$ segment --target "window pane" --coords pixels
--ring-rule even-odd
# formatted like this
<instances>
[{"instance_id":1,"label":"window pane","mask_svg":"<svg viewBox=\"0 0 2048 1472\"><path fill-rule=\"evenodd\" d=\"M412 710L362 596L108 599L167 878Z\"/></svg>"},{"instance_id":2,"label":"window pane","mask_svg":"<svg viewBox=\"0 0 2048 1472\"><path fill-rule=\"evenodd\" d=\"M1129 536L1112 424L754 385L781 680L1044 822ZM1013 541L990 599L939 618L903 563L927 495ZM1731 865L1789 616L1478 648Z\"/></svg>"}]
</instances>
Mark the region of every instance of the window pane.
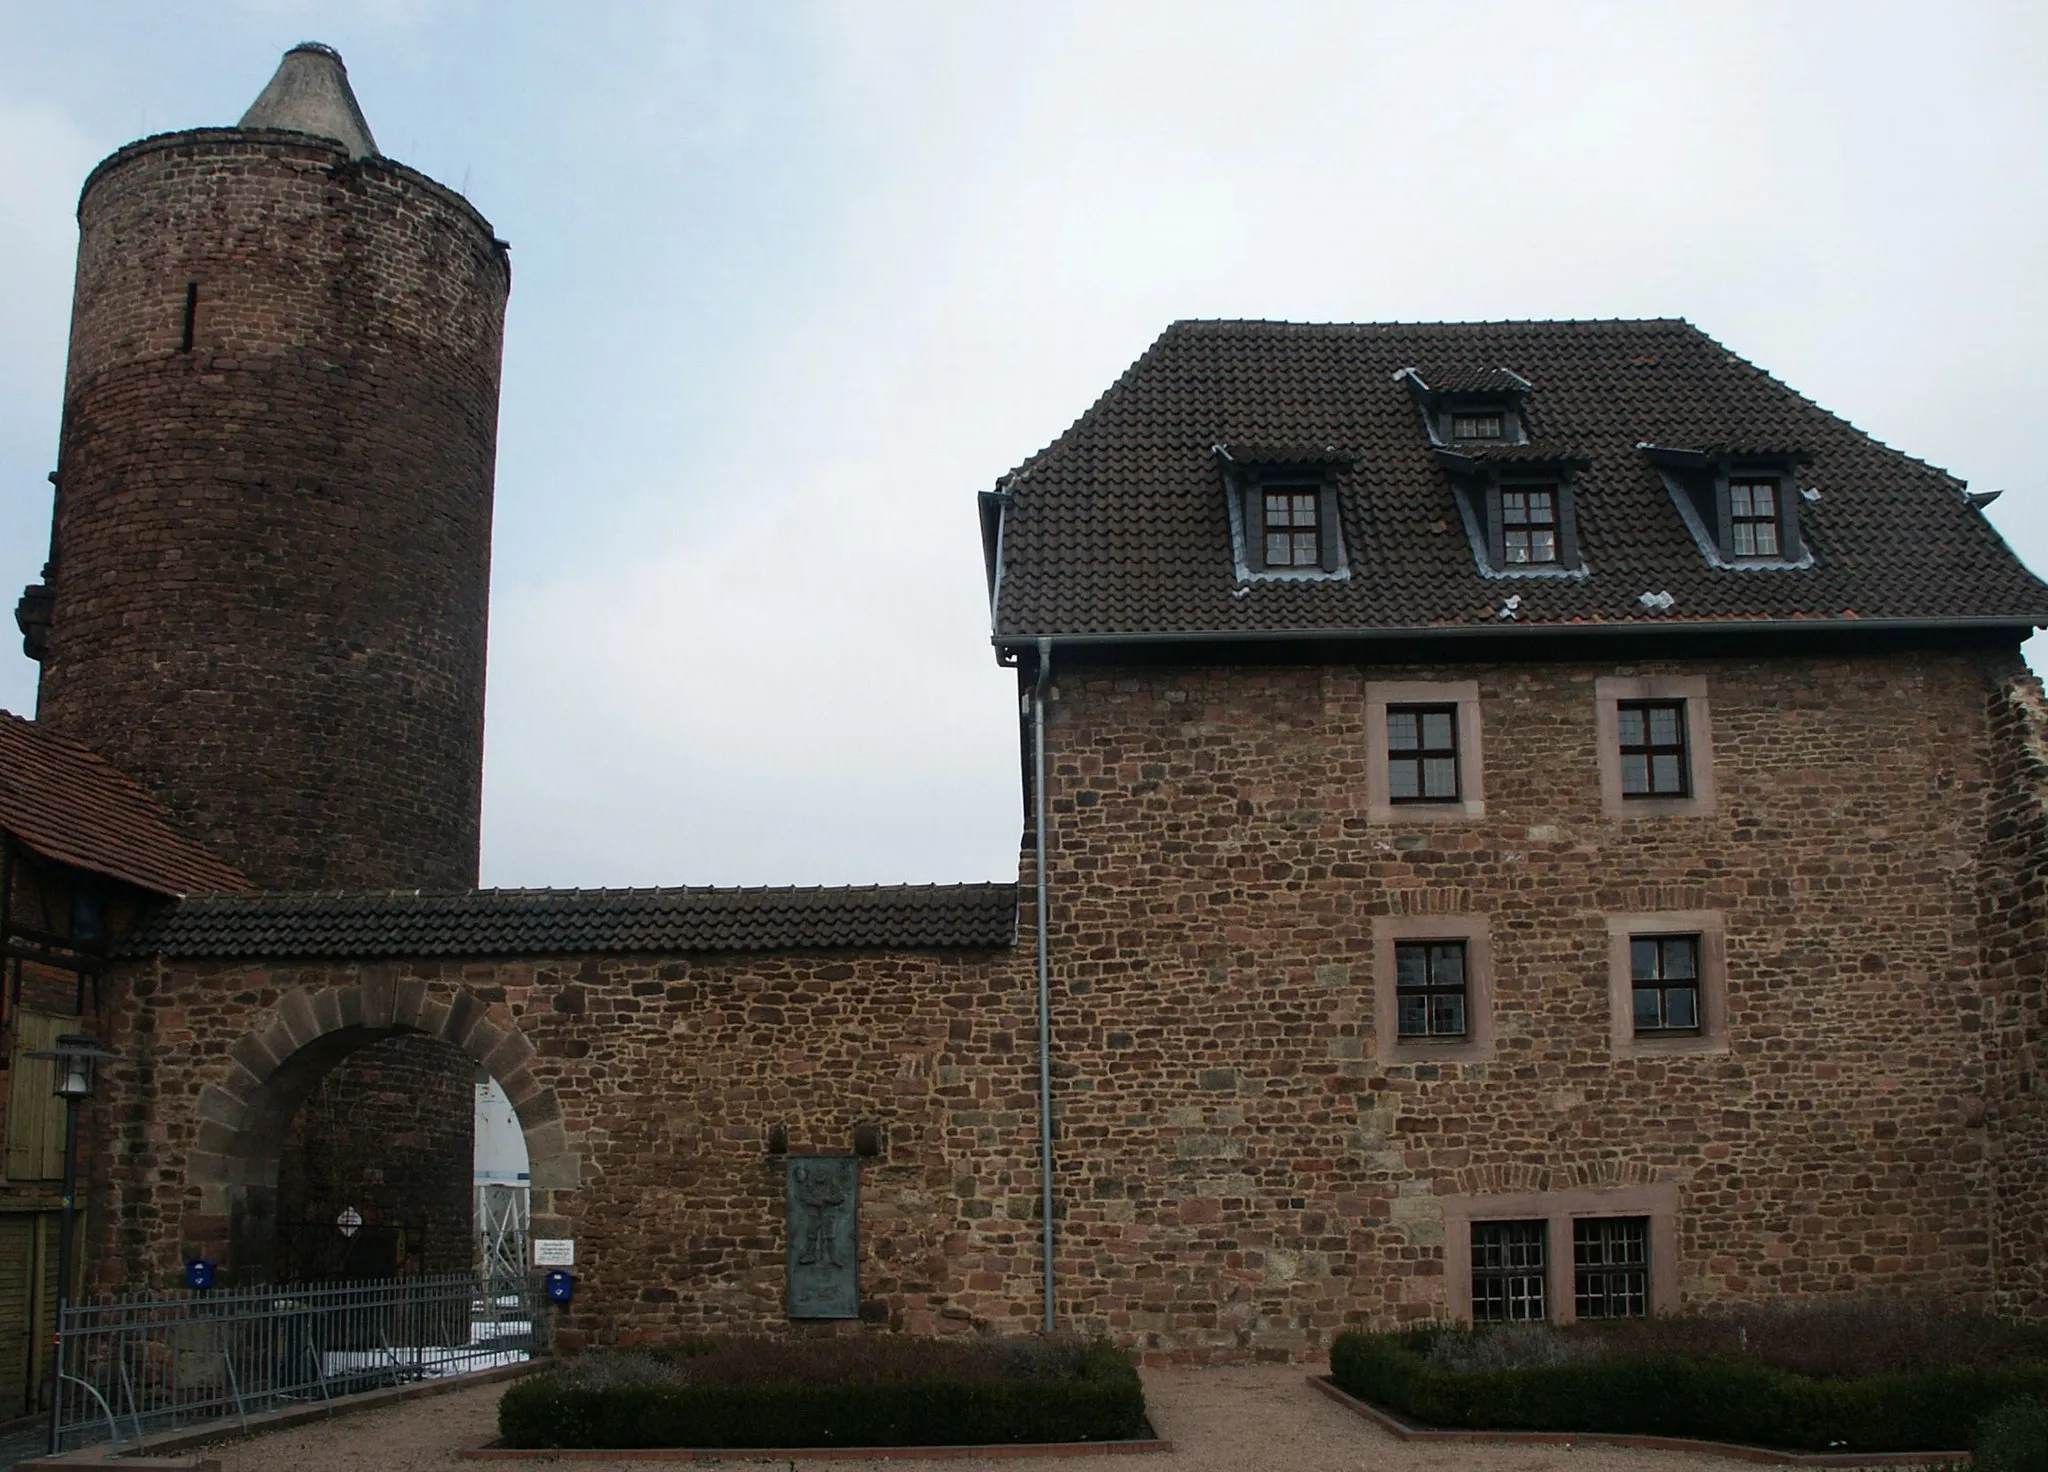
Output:
<instances>
[{"instance_id":1,"label":"window pane","mask_svg":"<svg viewBox=\"0 0 2048 1472\"><path fill-rule=\"evenodd\" d=\"M1750 485L1738 482L1731 485L1730 490L1732 516L1749 518L1755 514Z\"/></svg>"},{"instance_id":2,"label":"window pane","mask_svg":"<svg viewBox=\"0 0 2048 1472\"><path fill-rule=\"evenodd\" d=\"M1667 937L1660 943L1662 952L1662 975L1665 979L1678 980L1690 980L1696 976L1696 941L1692 936Z\"/></svg>"},{"instance_id":3,"label":"window pane","mask_svg":"<svg viewBox=\"0 0 2048 1472\"><path fill-rule=\"evenodd\" d=\"M1677 746L1680 740L1679 710L1672 706L1651 707L1647 713L1649 718L1650 744L1654 746Z\"/></svg>"},{"instance_id":4,"label":"window pane","mask_svg":"<svg viewBox=\"0 0 2048 1472\"><path fill-rule=\"evenodd\" d=\"M1432 1008L1431 1032L1436 1035L1461 1036L1465 1033L1465 998L1462 992L1432 994Z\"/></svg>"},{"instance_id":5,"label":"window pane","mask_svg":"<svg viewBox=\"0 0 2048 1472\"><path fill-rule=\"evenodd\" d=\"M1419 772L1421 764L1413 758L1389 760L1389 780L1390 796L1394 799L1409 799L1421 797Z\"/></svg>"},{"instance_id":6,"label":"window pane","mask_svg":"<svg viewBox=\"0 0 2048 1472\"><path fill-rule=\"evenodd\" d=\"M1698 1027L1697 991L1690 987L1665 989L1664 996L1665 1026L1674 1029L1692 1029Z\"/></svg>"},{"instance_id":7,"label":"window pane","mask_svg":"<svg viewBox=\"0 0 2048 1472\"><path fill-rule=\"evenodd\" d=\"M1454 800L1458 794L1455 758L1430 757L1422 763L1424 771L1424 796L1433 799Z\"/></svg>"},{"instance_id":8,"label":"window pane","mask_svg":"<svg viewBox=\"0 0 2048 1472\"><path fill-rule=\"evenodd\" d=\"M1533 522L1547 524L1554 522L1553 505L1553 494L1548 491L1533 491L1528 493L1528 503L1529 519Z\"/></svg>"},{"instance_id":9,"label":"window pane","mask_svg":"<svg viewBox=\"0 0 2048 1472\"><path fill-rule=\"evenodd\" d=\"M1398 1033L1403 1037L1426 1036L1428 1029L1428 997L1425 993L1402 995L1399 999L1399 1014Z\"/></svg>"},{"instance_id":10,"label":"window pane","mask_svg":"<svg viewBox=\"0 0 2048 1472\"><path fill-rule=\"evenodd\" d=\"M1502 491L1501 496L1503 523L1508 525L1523 524L1528 520L1528 498L1525 493L1518 491Z\"/></svg>"},{"instance_id":11,"label":"window pane","mask_svg":"<svg viewBox=\"0 0 2048 1472\"><path fill-rule=\"evenodd\" d=\"M1662 794L1673 794L1682 792L1683 786L1679 757L1671 754L1657 754L1652 757L1653 791Z\"/></svg>"},{"instance_id":12,"label":"window pane","mask_svg":"<svg viewBox=\"0 0 2048 1472\"><path fill-rule=\"evenodd\" d=\"M1624 793L1644 794L1650 791L1649 782L1648 759L1641 755L1623 755L1621 762L1622 784Z\"/></svg>"},{"instance_id":13,"label":"window pane","mask_svg":"<svg viewBox=\"0 0 2048 1472\"><path fill-rule=\"evenodd\" d=\"M1504 531L1503 550L1505 562L1509 564L1526 564L1531 560L1530 537L1528 531Z\"/></svg>"},{"instance_id":14,"label":"window pane","mask_svg":"<svg viewBox=\"0 0 2048 1472\"><path fill-rule=\"evenodd\" d=\"M1464 977L1465 946L1461 943L1437 944L1430 947L1431 980L1434 985L1463 987Z\"/></svg>"},{"instance_id":15,"label":"window pane","mask_svg":"<svg viewBox=\"0 0 2048 1472\"><path fill-rule=\"evenodd\" d=\"M1284 532L1267 534L1265 561L1268 566L1289 566L1289 536Z\"/></svg>"},{"instance_id":16,"label":"window pane","mask_svg":"<svg viewBox=\"0 0 2048 1472\"><path fill-rule=\"evenodd\" d=\"M1389 711L1388 716L1388 743L1391 750L1412 750L1417 746L1419 738L1420 720L1416 713L1407 711Z\"/></svg>"},{"instance_id":17,"label":"window pane","mask_svg":"<svg viewBox=\"0 0 2048 1472\"><path fill-rule=\"evenodd\" d=\"M1756 556L1774 556L1778 554L1779 548L1776 523L1767 521L1754 524Z\"/></svg>"},{"instance_id":18,"label":"window pane","mask_svg":"<svg viewBox=\"0 0 2048 1472\"><path fill-rule=\"evenodd\" d=\"M1317 497L1312 494L1296 494L1292 496L1293 524L1297 527L1314 527L1317 521Z\"/></svg>"},{"instance_id":19,"label":"window pane","mask_svg":"<svg viewBox=\"0 0 2048 1472\"><path fill-rule=\"evenodd\" d=\"M1643 711L1639 708L1622 708L1617 711L1620 743L1624 746L1640 746L1644 745L1645 721Z\"/></svg>"},{"instance_id":20,"label":"window pane","mask_svg":"<svg viewBox=\"0 0 2048 1472\"><path fill-rule=\"evenodd\" d=\"M1659 975L1659 949L1657 940L1646 938L1634 938L1631 942L1631 976L1638 980L1655 980Z\"/></svg>"},{"instance_id":21,"label":"window pane","mask_svg":"<svg viewBox=\"0 0 2048 1472\"><path fill-rule=\"evenodd\" d=\"M1314 531L1303 532L1297 531L1293 538L1294 566L1312 566L1318 561L1318 538Z\"/></svg>"},{"instance_id":22,"label":"window pane","mask_svg":"<svg viewBox=\"0 0 2048 1472\"><path fill-rule=\"evenodd\" d=\"M1397 985L1404 988L1425 986L1428 980L1427 947L1422 944L1398 944L1396 950L1397 974Z\"/></svg>"},{"instance_id":23,"label":"window pane","mask_svg":"<svg viewBox=\"0 0 2048 1472\"><path fill-rule=\"evenodd\" d=\"M1447 711L1429 711L1421 714L1421 728L1424 746L1430 750L1450 750L1454 745L1453 732L1453 715Z\"/></svg>"},{"instance_id":24,"label":"window pane","mask_svg":"<svg viewBox=\"0 0 2048 1472\"><path fill-rule=\"evenodd\" d=\"M1269 493L1264 497L1265 515L1265 524L1270 527L1285 527L1289 521L1289 501L1286 495Z\"/></svg>"},{"instance_id":25,"label":"window pane","mask_svg":"<svg viewBox=\"0 0 2048 1472\"><path fill-rule=\"evenodd\" d=\"M1775 488L1766 482L1751 486L1751 495L1754 515L1766 518L1774 518L1776 513L1775 498Z\"/></svg>"},{"instance_id":26,"label":"window pane","mask_svg":"<svg viewBox=\"0 0 2048 1472\"><path fill-rule=\"evenodd\" d=\"M1538 530L1532 534L1532 549L1528 560L1536 562L1552 562L1556 560L1554 531L1546 530Z\"/></svg>"},{"instance_id":27,"label":"window pane","mask_svg":"<svg viewBox=\"0 0 2048 1472\"><path fill-rule=\"evenodd\" d=\"M1639 1033L1658 1030L1662 1025L1659 989L1652 987L1639 987L1634 990L1634 1030Z\"/></svg>"},{"instance_id":28,"label":"window pane","mask_svg":"<svg viewBox=\"0 0 2048 1472\"><path fill-rule=\"evenodd\" d=\"M1756 537L1757 523L1737 521L1732 526L1733 547L1734 555L1744 557L1757 555Z\"/></svg>"}]
</instances>

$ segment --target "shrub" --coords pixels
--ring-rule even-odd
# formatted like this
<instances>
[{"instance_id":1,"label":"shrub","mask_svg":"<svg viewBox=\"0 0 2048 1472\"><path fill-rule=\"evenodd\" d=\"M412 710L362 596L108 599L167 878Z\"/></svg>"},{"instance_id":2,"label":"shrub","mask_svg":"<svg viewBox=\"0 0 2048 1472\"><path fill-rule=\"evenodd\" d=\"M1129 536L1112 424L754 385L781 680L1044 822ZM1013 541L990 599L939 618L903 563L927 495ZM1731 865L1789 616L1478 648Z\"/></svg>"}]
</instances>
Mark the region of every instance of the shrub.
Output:
<instances>
[{"instance_id":1,"label":"shrub","mask_svg":"<svg viewBox=\"0 0 2048 1472\"><path fill-rule=\"evenodd\" d=\"M1966 1445L1980 1416L2014 1396L2048 1394L2048 1362L1958 1366L1850 1379L1806 1376L1738 1358L1615 1350L1579 1360L1488 1370L1454 1370L1431 1362L1431 1351L1447 1331L1431 1329L1397 1334L1339 1336L1331 1352L1332 1377L1345 1391L1427 1424L1443 1427L1549 1430L1699 1437L1808 1450L1950 1450Z\"/></svg>"},{"instance_id":2,"label":"shrub","mask_svg":"<svg viewBox=\"0 0 2048 1472\"><path fill-rule=\"evenodd\" d=\"M1971 1445L1975 1472L2048 1472L2048 1401L2031 1399L2013 1401L1992 1412L1981 1421Z\"/></svg>"},{"instance_id":3,"label":"shrub","mask_svg":"<svg viewBox=\"0 0 2048 1472\"><path fill-rule=\"evenodd\" d=\"M897 1336L785 1340L737 1337L690 1350L595 1352L513 1385L500 1402L500 1437L505 1446L594 1448L944 1445L1127 1439L1142 1432L1145 1408L1136 1370L1108 1341L1052 1340L944 1341Z\"/></svg>"}]
</instances>

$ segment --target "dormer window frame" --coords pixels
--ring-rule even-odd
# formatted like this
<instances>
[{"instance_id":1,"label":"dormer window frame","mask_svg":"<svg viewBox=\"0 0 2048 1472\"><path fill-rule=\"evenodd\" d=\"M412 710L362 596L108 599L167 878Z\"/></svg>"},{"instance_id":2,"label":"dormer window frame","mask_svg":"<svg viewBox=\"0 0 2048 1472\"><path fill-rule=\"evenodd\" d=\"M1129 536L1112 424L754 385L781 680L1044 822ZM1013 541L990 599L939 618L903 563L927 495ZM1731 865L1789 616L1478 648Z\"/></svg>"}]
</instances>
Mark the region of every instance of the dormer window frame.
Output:
<instances>
[{"instance_id":1,"label":"dormer window frame","mask_svg":"<svg viewBox=\"0 0 2048 1472\"><path fill-rule=\"evenodd\" d=\"M1341 464L1243 461L1234 458L1220 445L1216 452L1221 469L1233 548L1234 572L1238 583L1348 581L1351 575L1342 524L1337 480ZM1267 563L1266 498L1268 493L1314 496L1317 561L1313 566ZM1305 528L1290 523L1288 531L1292 538Z\"/></svg>"},{"instance_id":2,"label":"dormer window frame","mask_svg":"<svg viewBox=\"0 0 2048 1472\"><path fill-rule=\"evenodd\" d=\"M1432 436L1436 443L1445 447L1493 448L1526 445L1529 441L1519 396L1507 394L1444 393L1439 395L1430 415ZM1499 418L1501 432L1498 436L1458 435L1457 430L1461 419Z\"/></svg>"},{"instance_id":3,"label":"dormer window frame","mask_svg":"<svg viewBox=\"0 0 2048 1472\"><path fill-rule=\"evenodd\" d=\"M1575 473L1582 463L1572 461L1488 463L1447 451L1440 456L1451 474L1454 498L1481 576L1493 580L1554 579L1582 579L1589 575L1577 529ZM1543 491L1551 492L1555 547L1555 559L1546 563L1509 561L1503 497L1505 493Z\"/></svg>"},{"instance_id":4,"label":"dormer window frame","mask_svg":"<svg viewBox=\"0 0 2048 1472\"><path fill-rule=\"evenodd\" d=\"M1815 555L1801 525L1803 497L1796 481L1796 468L1808 458L1801 452L1741 453L1720 454L1643 445L1639 447L1651 460L1667 492L1710 568L1737 571L1792 571L1813 567ZM1773 524L1778 545L1773 554L1738 551L1738 526L1763 524L1755 515L1737 516L1735 487L1769 485L1774 502Z\"/></svg>"}]
</instances>

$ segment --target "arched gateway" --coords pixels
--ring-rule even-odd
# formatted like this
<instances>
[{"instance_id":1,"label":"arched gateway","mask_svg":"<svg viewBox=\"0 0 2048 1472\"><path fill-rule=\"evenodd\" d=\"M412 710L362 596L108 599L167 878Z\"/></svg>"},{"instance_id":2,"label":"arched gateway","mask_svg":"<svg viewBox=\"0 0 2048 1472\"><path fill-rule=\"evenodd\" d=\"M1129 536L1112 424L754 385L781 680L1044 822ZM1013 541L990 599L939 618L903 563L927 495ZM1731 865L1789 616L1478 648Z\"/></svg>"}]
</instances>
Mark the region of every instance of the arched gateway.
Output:
<instances>
[{"instance_id":1,"label":"arched gateway","mask_svg":"<svg viewBox=\"0 0 2048 1472\"><path fill-rule=\"evenodd\" d=\"M233 1279L256 1282L273 1276L277 1248L279 1168L294 1116L324 1077L342 1060L389 1038L417 1033L445 1041L498 1081L516 1109L527 1144L534 1189L553 1193L577 1186L581 1162L570 1147L555 1092L537 1081L527 1067L535 1049L510 1019L467 990L430 987L425 980L377 974L382 968L367 968L361 979L317 989L297 988L283 993L268 1024L245 1034L230 1050L225 1066L199 1090L195 1142L184 1164L185 1185L197 1189L199 1211L185 1221L185 1254L214 1258Z\"/></svg>"}]
</instances>

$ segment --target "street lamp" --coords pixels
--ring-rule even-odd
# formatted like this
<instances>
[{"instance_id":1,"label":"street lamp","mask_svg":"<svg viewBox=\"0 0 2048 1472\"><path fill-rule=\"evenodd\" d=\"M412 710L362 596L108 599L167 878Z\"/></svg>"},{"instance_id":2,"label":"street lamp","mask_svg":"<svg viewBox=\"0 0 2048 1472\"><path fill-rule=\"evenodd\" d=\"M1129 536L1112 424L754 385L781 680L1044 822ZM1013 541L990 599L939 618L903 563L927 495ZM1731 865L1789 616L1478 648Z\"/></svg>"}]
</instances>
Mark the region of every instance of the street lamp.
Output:
<instances>
[{"instance_id":1,"label":"street lamp","mask_svg":"<svg viewBox=\"0 0 2048 1472\"><path fill-rule=\"evenodd\" d=\"M93 1037L72 1034L59 1036L53 1049L28 1052L25 1057L54 1061L55 1095L66 1103L65 1169L58 1253L58 1275L48 1447L50 1455L60 1454L62 1351L62 1333L71 1282L77 1172L78 1106L93 1093L95 1063L117 1059L119 1055L101 1047Z\"/></svg>"}]
</instances>

